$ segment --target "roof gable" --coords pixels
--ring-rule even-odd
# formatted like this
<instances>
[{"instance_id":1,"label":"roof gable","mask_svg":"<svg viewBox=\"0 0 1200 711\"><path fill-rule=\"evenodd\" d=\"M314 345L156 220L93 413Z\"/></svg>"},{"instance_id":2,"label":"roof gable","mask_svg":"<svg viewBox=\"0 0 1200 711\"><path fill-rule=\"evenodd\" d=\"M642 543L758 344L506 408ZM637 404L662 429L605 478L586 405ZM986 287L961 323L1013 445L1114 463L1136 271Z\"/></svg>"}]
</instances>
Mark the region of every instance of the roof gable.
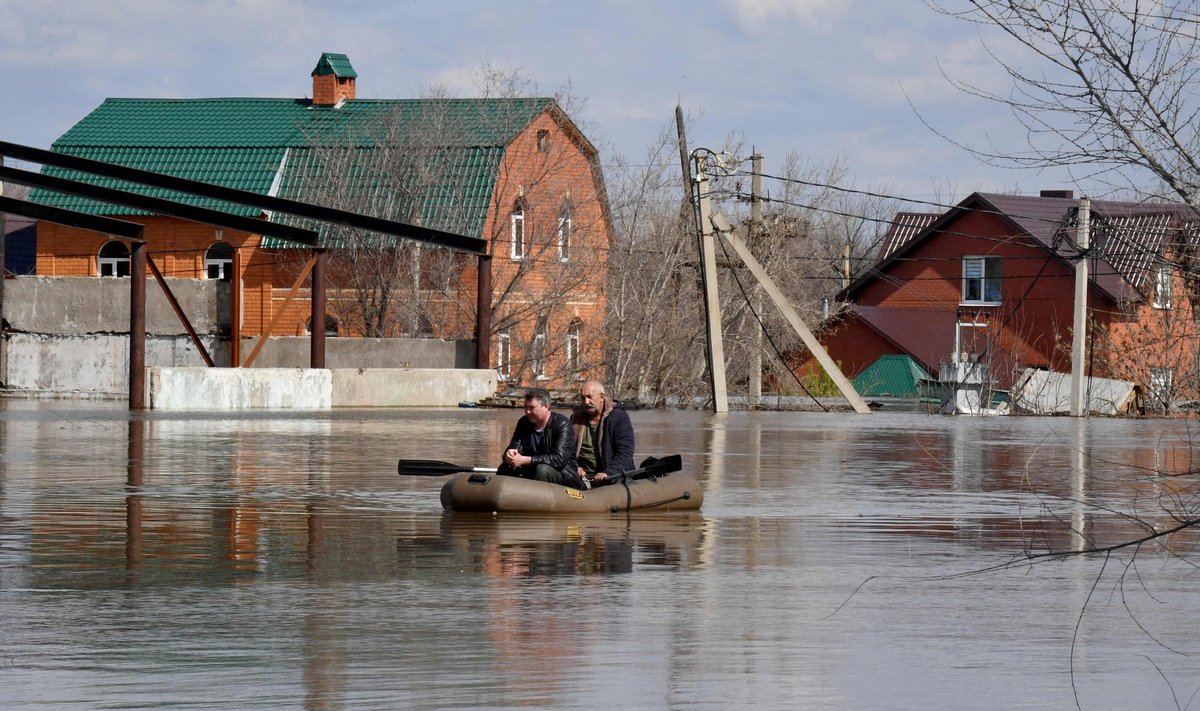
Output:
<instances>
[{"instance_id":1,"label":"roof gable","mask_svg":"<svg viewBox=\"0 0 1200 711\"><path fill-rule=\"evenodd\" d=\"M1079 255L1074 243L1079 200L1069 198L973 193L957 205L918 229L923 213L899 213L887 234L876 264L842 292L838 298L848 299L887 270L890 264L910 254L925 242L953 232L953 223L969 212L990 213L1013 227L1014 236L1026 237L1061 261L1070 264ZM1091 203L1092 226L1090 243L1094 254L1104 263L1090 273L1091 282L1115 300L1137 299L1145 287L1147 269L1175 235L1190 231L1190 225L1196 221L1195 211L1186 206L1167 203L1139 203L1096 200Z\"/></svg>"}]
</instances>

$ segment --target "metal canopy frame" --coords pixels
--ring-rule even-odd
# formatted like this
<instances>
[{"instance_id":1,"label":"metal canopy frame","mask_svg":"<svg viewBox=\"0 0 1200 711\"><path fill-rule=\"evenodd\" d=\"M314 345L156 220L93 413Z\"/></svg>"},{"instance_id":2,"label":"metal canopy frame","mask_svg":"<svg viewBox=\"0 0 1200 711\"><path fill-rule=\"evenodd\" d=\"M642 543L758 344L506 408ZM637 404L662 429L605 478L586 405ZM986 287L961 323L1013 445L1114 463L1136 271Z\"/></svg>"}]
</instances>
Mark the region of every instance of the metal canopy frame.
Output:
<instances>
[{"instance_id":1,"label":"metal canopy frame","mask_svg":"<svg viewBox=\"0 0 1200 711\"><path fill-rule=\"evenodd\" d=\"M476 367L488 368L490 358L491 258L486 240L380 218L215 185L0 141L0 179L206 224L273 237L314 247L315 263L312 274L312 324L325 324L326 274L327 249L317 246L317 232L181 203L4 166L3 156L253 207L269 212L280 212L387 234L478 255L477 282ZM0 197L0 207L4 211L65 225L124 237L134 243L131 252L130 409L144 409L145 298L146 254L141 224ZM325 368L325 329L314 327L310 332L310 368ZM135 363L135 352L140 352L139 363Z\"/></svg>"},{"instance_id":2,"label":"metal canopy frame","mask_svg":"<svg viewBox=\"0 0 1200 711\"><path fill-rule=\"evenodd\" d=\"M480 255L487 254L488 242L482 239L385 219L192 180L0 141L0 154L21 160L68 169L254 207L269 212L280 212L405 238Z\"/></svg>"}]
</instances>

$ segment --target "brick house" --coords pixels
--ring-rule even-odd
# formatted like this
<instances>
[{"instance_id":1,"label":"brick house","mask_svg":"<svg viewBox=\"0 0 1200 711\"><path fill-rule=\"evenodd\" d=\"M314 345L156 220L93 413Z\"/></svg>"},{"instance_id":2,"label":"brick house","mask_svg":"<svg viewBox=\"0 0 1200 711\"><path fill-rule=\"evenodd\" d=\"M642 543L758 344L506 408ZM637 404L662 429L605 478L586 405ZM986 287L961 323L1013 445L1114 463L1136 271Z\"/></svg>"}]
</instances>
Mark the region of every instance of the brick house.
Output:
<instances>
[{"instance_id":1,"label":"brick house","mask_svg":"<svg viewBox=\"0 0 1200 711\"><path fill-rule=\"evenodd\" d=\"M356 98L357 73L345 55L324 53L312 73L312 98L108 99L53 143L54 151L420 225L488 240L492 257L492 363L509 382L566 385L600 362L600 340L605 304L601 288L612 231L597 151L552 98L367 100ZM464 255L407 242L388 242L375 236L203 199L186 197L47 167L46 172L264 219L297 224L321 231L321 245L331 249L327 333L345 336L467 338L472 333L476 314L476 264ZM166 276L230 280L241 289L241 334L302 335L311 328L306 287L287 300L308 255L284 242L37 189L32 201L93 214L118 216L144 224L149 254ZM128 276L128 246L118 239L48 223L38 223L37 273L46 276Z\"/></svg>"},{"instance_id":2,"label":"brick house","mask_svg":"<svg viewBox=\"0 0 1200 711\"><path fill-rule=\"evenodd\" d=\"M1038 197L974 193L944 214L901 213L885 237L875 265L837 295L844 307L821 326L821 342L851 378L885 355L909 355L933 380L966 369L982 373L984 386L1008 390L1021 370L1031 367L1066 373L1071 367L1078 201L1067 192L1049 191ZM1088 374L1135 382L1149 394L1149 405L1162 408L1174 400L1200 395L1199 334L1194 317L1196 235L1197 217L1189 207L1160 203L1134 203L1092 200L1088 304L1093 329L1089 341ZM815 361L806 353L796 359L798 374L815 373Z\"/></svg>"}]
</instances>

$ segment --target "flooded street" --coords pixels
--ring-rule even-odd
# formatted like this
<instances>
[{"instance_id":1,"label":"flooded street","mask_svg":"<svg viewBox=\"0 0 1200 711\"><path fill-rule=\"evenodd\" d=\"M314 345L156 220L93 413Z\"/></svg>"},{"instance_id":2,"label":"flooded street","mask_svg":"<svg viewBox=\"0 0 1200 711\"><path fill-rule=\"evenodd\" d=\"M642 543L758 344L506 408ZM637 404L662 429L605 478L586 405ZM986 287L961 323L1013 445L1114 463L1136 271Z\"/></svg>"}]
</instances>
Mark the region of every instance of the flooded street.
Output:
<instances>
[{"instance_id":1,"label":"flooded street","mask_svg":"<svg viewBox=\"0 0 1200 711\"><path fill-rule=\"evenodd\" d=\"M6 709L190 708L195 709L598 708L1083 709L1186 708L1200 685L1196 536L1191 531L1102 555L1024 562L1024 555L1113 545L1200 515L1190 446L1197 424L1182 420L991 419L900 414L633 412L640 456L678 453L706 487L704 508L696 514L550 517L444 515L438 499L444 477L398 477L397 458L420 458L494 467L519 410L354 410L309 414L130 415L120 403L0 401L0 696Z\"/></svg>"}]
</instances>

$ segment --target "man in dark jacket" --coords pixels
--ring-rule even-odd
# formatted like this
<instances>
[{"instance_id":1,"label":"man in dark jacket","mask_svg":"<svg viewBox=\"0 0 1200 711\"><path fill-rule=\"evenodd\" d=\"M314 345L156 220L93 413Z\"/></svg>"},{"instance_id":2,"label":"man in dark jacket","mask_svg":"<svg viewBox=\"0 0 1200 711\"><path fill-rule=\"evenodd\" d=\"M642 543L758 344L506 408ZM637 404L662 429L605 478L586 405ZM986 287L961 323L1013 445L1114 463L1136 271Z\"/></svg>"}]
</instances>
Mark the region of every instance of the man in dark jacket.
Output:
<instances>
[{"instance_id":1,"label":"man in dark jacket","mask_svg":"<svg viewBox=\"0 0 1200 711\"><path fill-rule=\"evenodd\" d=\"M498 470L499 474L534 479L581 489L586 487L578 474L575 457L576 446L570 422L567 417L551 410L551 397L548 391L542 388L533 388L527 392L524 402L524 416L518 422L503 457L503 462Z\"/></svg>"},{"instance_id":2,"label":"man in dark jacket","mask_svg":"<svg viewBox=\"0 0 1200 711\"><path fill-rule=\"evenodd\" d=\"M635 438L632 424L627 414L607 397L600 381L590 380L583 384L580 390L580 405L573 414L572 421L576 443L575 454L579 475L588 487L605 483L611 477L615 477L634 468L634 458Z\"/></svg>"}]
</instances>

